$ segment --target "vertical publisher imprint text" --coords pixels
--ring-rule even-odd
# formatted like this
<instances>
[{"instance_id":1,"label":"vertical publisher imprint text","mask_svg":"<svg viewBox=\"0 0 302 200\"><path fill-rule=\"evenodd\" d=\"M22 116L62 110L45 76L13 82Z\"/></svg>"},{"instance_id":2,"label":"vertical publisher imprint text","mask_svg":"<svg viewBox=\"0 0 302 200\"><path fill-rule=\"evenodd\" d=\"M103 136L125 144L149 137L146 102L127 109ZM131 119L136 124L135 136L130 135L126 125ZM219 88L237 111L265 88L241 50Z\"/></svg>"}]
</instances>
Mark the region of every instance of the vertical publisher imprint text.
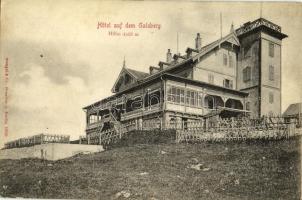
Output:
<instances>
[{"instance_id":1,"label":"vertical publisher imprint text","mask_svg":"<svg viewBox=\"0 0 302 200\"><path fill-rule=\"evenodd\" d=\"M7 137L8 135L8 114L9 116L8 109L8 89L9 73L8 62L8 58L5 59L4 70L4 113L3 111L4 119L3 123L4 131L4 136Z\"/></svg>"}]
</instances>

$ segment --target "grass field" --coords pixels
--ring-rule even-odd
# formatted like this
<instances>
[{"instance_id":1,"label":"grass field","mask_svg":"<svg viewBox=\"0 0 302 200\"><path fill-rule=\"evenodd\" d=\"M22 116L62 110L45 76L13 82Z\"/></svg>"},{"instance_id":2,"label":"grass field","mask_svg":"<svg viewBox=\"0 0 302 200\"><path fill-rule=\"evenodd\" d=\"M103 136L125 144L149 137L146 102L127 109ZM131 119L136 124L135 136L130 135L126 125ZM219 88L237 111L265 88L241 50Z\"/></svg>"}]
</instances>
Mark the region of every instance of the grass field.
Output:
<instances>
[{"instance_id":1,"label":"grass field","mask_svg":"<svg viewBox=\"0 0 302 200\"><path fill-rule=\"evenodd\" d=\"M17 160L4 160L0 162L0 195L7 197L61 198L135 199L169 199L173 200L184 199L265 199L300 199L300 181L301 177L300 170L300 138L285 141L215 144L214 143L192 144L137 144L132 146L115 148L104 152L88 155L82 155L55 162L29 159Z\"/></svg>"}]
</instances>

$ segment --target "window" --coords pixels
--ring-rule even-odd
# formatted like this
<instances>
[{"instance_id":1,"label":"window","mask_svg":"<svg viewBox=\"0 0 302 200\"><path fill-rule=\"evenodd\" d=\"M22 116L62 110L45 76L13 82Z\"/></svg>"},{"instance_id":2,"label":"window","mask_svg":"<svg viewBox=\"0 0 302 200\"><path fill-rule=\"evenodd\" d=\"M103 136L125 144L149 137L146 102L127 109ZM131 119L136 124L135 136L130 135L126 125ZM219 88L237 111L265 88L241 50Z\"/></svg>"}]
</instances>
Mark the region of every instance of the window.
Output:
<instances>
[{"instance_id":1,"label":"window","mask_svg":"<svg viewBox=\"0 0 302 200\"><path fill-rule=\"evenodd\" d=\"M172 87L168 88L168 101L176 103L179 103L184 104L184 89L182 88L178 88L171 86Z\"/></svg>"},{"instance_id":2,"label":"window","mask_svg":"<svg viewBox=\"0 0 302 200\"><path fill-rule=\"evenodd\" d=\"M214 84L214 75L212 74L208 74L208 82L212 84Z\"/></svg>"},{"instance_id":3,"label":"window","mask_svg":"<svg viewBox=\"0 0 302 200\"><path fill-rule=\"evenodd\" d=\"M229 84L230 81L228 79L224 79L223 82L223 86L228 88Z\"/></svg>"},{"instance_id":4,"label":"window","mask_svg":"<svg viewBox=\"0 0 302 200\"><path fill-rule=\"evenodd\" d=\"M269 103L271 103L271 105L274 101L274 95L271 91L269 94Z\"/></svg>"},{"instance_id":5,"label":"window","mask_svg":"<svg viewBox=\"0 0 302 200\"><path fill-rule=\"evenodd\" d=\"M227 66L228 60L227 59L227 55L225 54L223 54L223 65Z\"/></svg>"},{"instance_id":6,"label":"window","mask_svg":"<svg viewBox=\"0 0 302 200\"><path fill-rule=\"evenodd\" d=\"M270 65L269 68L269 79L270 81L274 81L274 66Z\"/></svg>"},{"instance_id":7,"label":"window","mask_svg":"<svg viewBox=\"0 0 302 200\"><path fill-rule=\"evenodd\" d=\"M94 114L90 114L89 117L89 124L96 123L98 121L98 117L97 113L92 113Z\"/></svg>"},{"instance_id":8,"label":"window","mask_svg":"<svg viewBox=\"0 0 302 200\"><path fill-rule=\"evenodd\" d=\"M196 104L196 97L195 99L196 96L194 91L190 91L191 97L190 105L195 106Z\"/></svg>"},{"instance_id":9,"label":"window","mask_svg":"<svg viewBox=\"0 0 302 200\"><path fill-rule=\"evenodd\" d=\"M132 98L127 100L126 105L126 112L135 111L133 110L141 109L143 106L143 101L142 96L137 96Z\"/></svg>"},{"instance_id":10,"label":"window","mask_svg":"<svg viewBox=\"0 0 302 200\"><path fill-rule=\"evenodd\" d=\"M199 93L198 96L198 104L201 108L203 105L203 98L202 93Z\"/></svg>"},{"instance_id":11,"label":"window","mask_svg":"<svg viewBox=\"0 0 302 200\"><path fill-rule=\"evenodd\" d=\"M184 104L185 102L185 96L184 91L182 88L180 91L180 100L181 104Z\"/></svg>"},{"instance_id":12,"label":"window","mask_svg":"<svg viewBox=\"0 0 302 200\"><path fill-rule=\"evenodd\" d=\"M200 106L200 108L203 104L202 101L203 101L202 97L202 93L201 93L197 91L189 90L185 91L185 89L172 86L171 86L169 87L168 88L168 96L167 100L174 103L183 105L184 104L188 106L192 106L195 107Z\"/></svg>"},{"instance_id":13,"label":"window","mask_svg":"<svg viewBox=\"0 0 302 200\"><path fill-rule=\"evenodd\" d=\"M144 103L145 107L150 107L148 106L156 105L160 103L160 91L158 90L154 91L149 92L149 90L145 95L144 101L145 101Z\"/></svg>"},{"instance_id":14,"label":"window","mask_svg":"<svg viewBox=\"0 0 302 200\"><path fill-rule=\"evenodd\" d=\"M229 67L232 68L233 66L233 58L230 54L229 56Z\"/></svg>"},{"instance_id":15,"label":"window","mask_svg":"<svg viewBox=\"0 0 302 200\"><path fill-rule=\"evenodd\" d=\"M243 81L246 82L251 80L251 67L247 66L249 67L244 68L243 71Z\"/></svg>"},{"instance_id":16,"label":"window","mask_svg":"<svg viewBox=\"0 0 302 200\"><path fill-rule=\"evenodd\" d=\"M246 110L248 110L249 112L250 108L250 102L247 102L246 105Z\"/></svg>"},{"instance_id":17,"label":"window","mask_svg":"<svg viewBox=\"0 0 302 200\"><path fill-rule=\"evenodd\" d=\"M197 106L202 106L202 98L200 94L199 95L197 91L188 90L187 93L186 100L186 104L190 106L196 107Z\"/></svg>"},{"instance_id":18,"label":"window","mask_svg":"<svg viewBox=\"0 0 302 200\"><path fill-rule=\"evenodd\" d=\"M270 42L269 45L269 55L270 57L274 57L274 44Z\"/></svg>"},{"instance_id":19,"label":"window","mask_svg":"<svg viewBox=\"0 0 302 200\"><path fill-rule=\"evenodd\" d=\"M176 91L176 103L180 103L180 88L177 88Z\"/></svg>"},{"instance_id":20,"label":"window","mask_svg":"<svg viewBox=\"0 0 302 200\"><path fill-rule=\"evenodd\" d=\"M227 88L232 88L232 81L227 79L224 79L223 82L223 86Z\"/></svg>"}]
</instances>

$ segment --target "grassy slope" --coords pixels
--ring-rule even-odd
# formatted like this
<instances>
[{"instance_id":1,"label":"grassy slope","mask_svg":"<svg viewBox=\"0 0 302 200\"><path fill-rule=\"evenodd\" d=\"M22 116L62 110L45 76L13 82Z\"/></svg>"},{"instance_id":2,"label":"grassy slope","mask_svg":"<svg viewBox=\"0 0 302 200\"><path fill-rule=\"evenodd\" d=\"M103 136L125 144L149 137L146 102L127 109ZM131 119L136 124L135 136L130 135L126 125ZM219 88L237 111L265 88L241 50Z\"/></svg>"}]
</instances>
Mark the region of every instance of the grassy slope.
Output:
<instances>
[{"instance_id":1,"label":"grassy slope","mask_svg":"<svg viewBox=\"0 0 302 200\"><path fill-rule=\"evenodd\" d=\"M40 161L29 159L19 160L8 160L0 162L0 195L15 197L60 198L90 198L115 199L118 192L127 190L131 194L128 199L174 199L279 199L299 199L300 193L300 157L299 150L301 143L297 140L263 143L247 143L211 144L207 143L199 144L144 144L117 148L104 152L91 155L83 155L56 162ZM197 160L205 167L210 167L211 171L205 171L188 168L191 164L196 164ZM143 171L149 174L140 175ZM3 185L8 186L5 191ZM161 154L163 150L167 154Z\"/></svg>"}]
</instances>

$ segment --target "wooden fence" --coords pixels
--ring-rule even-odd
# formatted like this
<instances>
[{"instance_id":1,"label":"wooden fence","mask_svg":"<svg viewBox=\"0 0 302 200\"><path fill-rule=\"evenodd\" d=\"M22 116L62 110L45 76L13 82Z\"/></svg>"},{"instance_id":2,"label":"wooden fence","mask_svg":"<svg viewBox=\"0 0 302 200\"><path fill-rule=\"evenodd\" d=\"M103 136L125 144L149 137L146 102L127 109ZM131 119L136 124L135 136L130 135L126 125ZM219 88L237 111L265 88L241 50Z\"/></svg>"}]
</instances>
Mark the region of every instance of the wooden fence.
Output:
<instances>
[{"instance_id":1,"label":"wooden fence","mask_svg":"<svg viewBox=\"0 0 302 200\"><path fill-rule=\"evenodd\" d=\"M119 124L105 131L97 131L88 135L85 137L80 138L80 143L93 144L99 144L106 145L117 141L123 137L123 135L133 130L176 130L176 142L187 142L210 141L220 141L243 140L256 140L260 139L273 140L292 137L298 134L295 123L287 122L281 117L264 117L260 118L235 118L225 119L217 118L210 121L205 120L179 121L171 121L163 123L161 119L157 119L139 122L135 121L125 124Z\"/></svg>"},{"instance_id":2,"label":"wooden fence","mask_svg":"<svg viewBox=\"0 0 302 200\"><path fill-rule=\"evenodd\" d=\"M210 141L233 141L256 140L270 140L287 139L293 136L297 135L295 125L291 124L286 125L288 126L276 126L272 127L260 126L251 127L245 126L247 127L220 128L222 127L215 128L211 128L204 131L196 130L177 130L176 135L176 142L187 142Z\"/></svg>"},{"instance_id":3,"label":"wooden fence","mask_svg":"<svg viewBox=\"0 0 302 200\"><path fill-rule=\"evenodd\" d=\"M70 136L63 135L45 134L38 134L40 135L36 135L28 137L22 138L12 141L5 143L5 147L6 149L10 148L14 148L31 146L40 144L51 143L69 143L70 141Z\"/></svg>"},{"instance_id":4,"label":"wooden fence","mask_svg":"<svg viewBox=\"0 0 302 200\"><path fill-rule=\"evenodd\" d=\"M119 140L125 134L133 130L138 130L137 125L135 122L131 122L126 124L120 125L116 125L112 128L108 129L104 131L97 131L90 134L86 136L81 136L80 139L80 143L83 144L99 144L106 145L113 142L113 143Z\"/></svg>"}]
</instances>

